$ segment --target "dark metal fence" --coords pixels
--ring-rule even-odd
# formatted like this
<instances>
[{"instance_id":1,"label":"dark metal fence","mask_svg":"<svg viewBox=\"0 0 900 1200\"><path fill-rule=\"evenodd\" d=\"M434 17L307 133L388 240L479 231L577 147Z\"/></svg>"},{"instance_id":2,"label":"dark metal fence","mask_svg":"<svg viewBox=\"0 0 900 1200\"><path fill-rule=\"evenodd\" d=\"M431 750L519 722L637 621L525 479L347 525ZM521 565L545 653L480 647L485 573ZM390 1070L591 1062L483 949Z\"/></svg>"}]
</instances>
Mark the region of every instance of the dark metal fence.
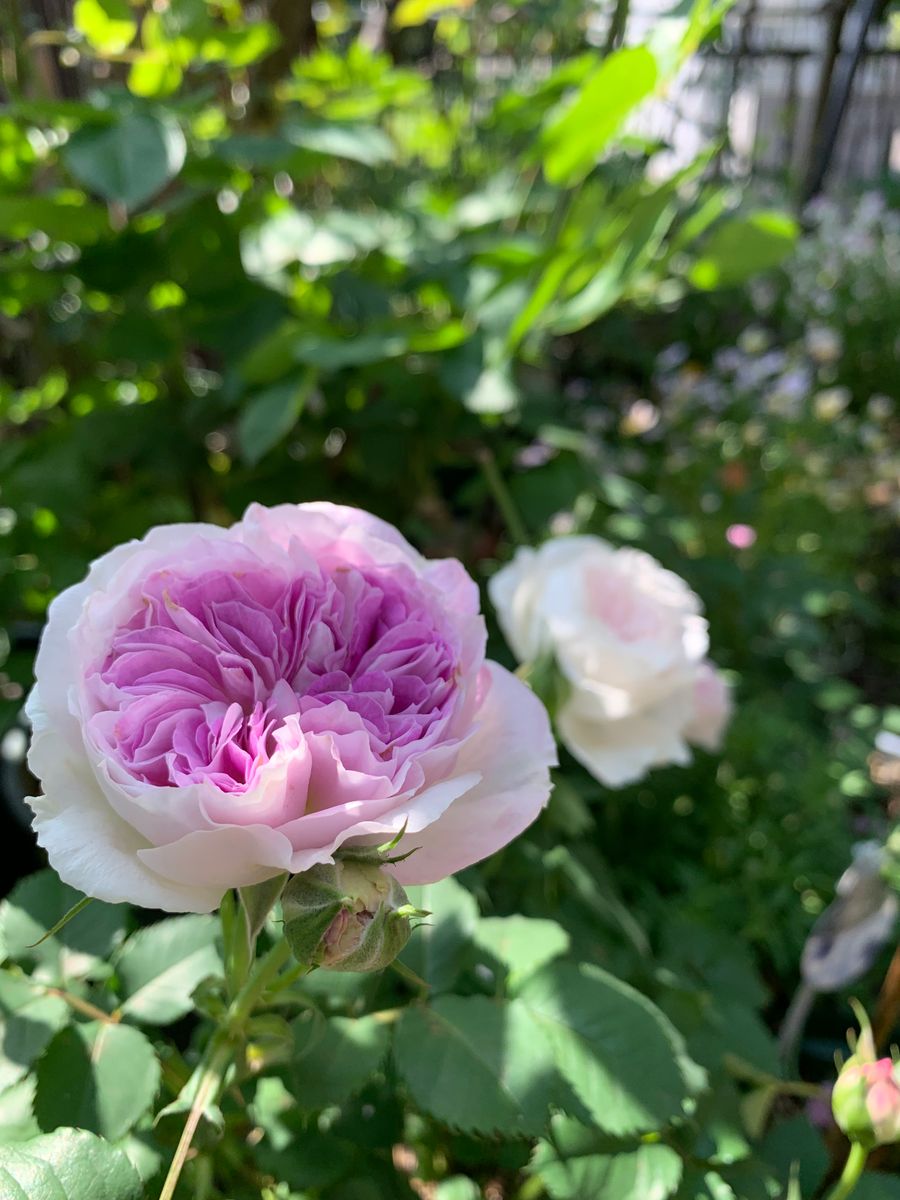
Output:
<instances>
[{"instance_id":1,"label":"dark metal fence","mask_svg":"<svg viewBox=\"0 0 900 1200\"><path fill-rule=\"evenodd\" d=\"M719 170L733 177L770 177L788 181L801 199L823 189L835 191L882 182L888 174L900 172L900 42L891 42L891 29L878 0L797 0L792 4L742 0L725 18L721 37L689 63L666 97L649 112L641 128L672 143L676 163L712 140L722 139ZM634 7L630 13L625 40L632 43L649 34L668 4Z\"/></svg>"}]
</instances>

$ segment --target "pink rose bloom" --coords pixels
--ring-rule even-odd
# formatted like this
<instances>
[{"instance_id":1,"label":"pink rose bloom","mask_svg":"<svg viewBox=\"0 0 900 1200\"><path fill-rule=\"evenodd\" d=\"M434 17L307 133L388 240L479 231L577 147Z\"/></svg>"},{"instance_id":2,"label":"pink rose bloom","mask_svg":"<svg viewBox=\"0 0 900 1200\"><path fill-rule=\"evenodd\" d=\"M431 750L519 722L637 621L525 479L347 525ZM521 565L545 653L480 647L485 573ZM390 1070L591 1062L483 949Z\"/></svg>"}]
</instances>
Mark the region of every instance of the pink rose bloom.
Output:
<instances>
[{"instance_id":1,"label":"pink rose bloom","mask_svg":"<svg viewBox=\"0 0 900 1200\"><path fill-rule=\"evenodd\" d=\"M689 763L691 741L708 748L716 745L728 718L728 699L719 676L706 658L710 640L700 601L684 581L641 550L615 547L599 537L584 535L551 538L536 549L523 548L490 580L489 589L504 636L522 664L551 658L564 684L555 719L561 741L597 780L614 788L637 781L656 765Z\"/></svg>"},{"instance_id":2,"label":"pink rose bloom","mask_svg":"<svg viewBox=\"0 0 900 1200\"><path fill-rule=\"evenodd\" d=\"M523 683L484 656L485 632L475 585L457 560L426 561L390 525L354 508L318 503L268 509L254 504L230 530L201 524L160 527L98 559L86 579L53 601L36 663L36 683L27 704L34 731L29 763L44 792L31 800L38 838L62 879L90 896L175 911L211 911L227 890L329 861L341 846L379 845L406 828L396 852L416 851L391 869L402 883L433 882L497 851L533 821L548 798L555 749L544 707Z\"/></svg>"}]
</instances>

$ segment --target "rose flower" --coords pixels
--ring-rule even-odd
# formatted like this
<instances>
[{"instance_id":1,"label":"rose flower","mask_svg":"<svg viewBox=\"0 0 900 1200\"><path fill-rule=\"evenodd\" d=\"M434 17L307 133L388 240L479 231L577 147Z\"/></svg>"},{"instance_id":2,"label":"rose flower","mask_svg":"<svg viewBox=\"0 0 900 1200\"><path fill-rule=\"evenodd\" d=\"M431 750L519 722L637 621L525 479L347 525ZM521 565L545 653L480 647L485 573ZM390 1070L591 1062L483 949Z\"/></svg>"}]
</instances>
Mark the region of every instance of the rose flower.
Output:
<instances>
[{"instance_id":1,"label":"rose flower","mask_svg":"<svg viewBox=\"0 0 900 1200\"><path fill-rule=\"evenodd\" d=\"M433 882L498 850L531 823L547 800L555 749L546 712L527 686L484 656L485 636L476 587L457 560L426 561L389 524L353 508L318 503L267 508L255 505L230 530L203 524L162 526L98 559L83 582L67 589L51 604L27 709L34 728L29 763L44 792L31 800L37 836L62 880L94 897L175 911L211 911L226 890L333 861L336 850L378 845L404 831L394 853L414 852L390 868L400 883Z\"/></svg>"},{"instance_id":2,"label":"rose flower","mask_svg":"<svg viewBox=\"0 0 900 1200\"><path fill-rule=\"evenodd\" d=\"M550 657L562 685L555 717L561 741L594 776L607 785L619 786L639 780L652 766L690 761L689 742L711 750L718 746L730 713L730 695L724 680L706 658L709 639L699 600L683 580L640 550L615 547L595 536L569 536L551 539L536 550L522 548L492 579L489 588L505 637L521 663L536 664Z\"/></svg>"}]
</instances>

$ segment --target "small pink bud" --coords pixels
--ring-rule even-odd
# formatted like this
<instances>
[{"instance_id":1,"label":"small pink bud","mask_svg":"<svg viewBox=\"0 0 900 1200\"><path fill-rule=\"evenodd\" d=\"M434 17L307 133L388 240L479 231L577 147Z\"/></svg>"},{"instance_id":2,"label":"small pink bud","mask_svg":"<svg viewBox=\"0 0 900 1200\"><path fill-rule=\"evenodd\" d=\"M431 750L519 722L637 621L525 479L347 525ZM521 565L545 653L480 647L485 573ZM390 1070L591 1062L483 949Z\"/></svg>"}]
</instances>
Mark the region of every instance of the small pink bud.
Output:
<instances>
[{"instance_id":1,"label":"small pink bud","mask_svg":"<svg viewBox=\"0 0 900 1200\"><path fill-rule=\"evenodd\" d=\"M757 534L754 528L746 524L734 524L729 526L726 532L726 539L734 548L741 549L746 549L752 546L757 540Z\"/></svg>"},{"instance_id":2,"label":"small pink bud","mask_svg":"<svg viewBox=\"0 0 900 1200\"><path fill-rule=\"evenodd\" d=\"M866 1146L884 1145L900 1141L900 1067L890 1058L874 1059L875 1049L868 1021L859 1009L861 1031L855 1046L855 1052L840 1071L832 1093L832 1106L836 1123L849 1138Z\"/></svg>"}]
</instances>

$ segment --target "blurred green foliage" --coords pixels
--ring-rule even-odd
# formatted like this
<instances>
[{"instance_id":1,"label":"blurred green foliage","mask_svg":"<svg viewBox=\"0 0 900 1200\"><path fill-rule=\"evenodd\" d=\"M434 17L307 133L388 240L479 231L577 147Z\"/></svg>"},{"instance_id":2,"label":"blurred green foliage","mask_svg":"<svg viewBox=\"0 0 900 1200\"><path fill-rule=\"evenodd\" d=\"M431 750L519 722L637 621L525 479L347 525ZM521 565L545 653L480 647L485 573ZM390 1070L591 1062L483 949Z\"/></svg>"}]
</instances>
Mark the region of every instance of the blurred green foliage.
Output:
<instances>
[{"instance_id":1,"label":"blurred green foliage","mask_svg":"<svg viewBox=\"0 0 900 1200\"><path fill-rule=\"evenodd\" d=\"M889 794L870 775L875 734L900 728L897 694L898 354L884 315L900 308L900 236L895 215L866 198L852 218L821 205L802 238L792 216L742 196L712 168L714 147L669 177L659 172L661 148L629 120L716 27L724 7L705 1L661 19L649 45L600 52L583 4L402 2L393 8L326 5L243 9L235 0L76 0L70 29L42 30L23 5L10 8L0 142L0 590L3 726L16 720L45 606L100 553L162 521L232 521L247 504L327 498L368 508L399 525L428 555L457 554L482 582L518 537L584 530L647 549L696 588L710 615L713 655L735 684L738 711L721 761L706 756L611 794L566 760L551 805L536 827L501 855L417 900L436 915L403 957L428 988L427 1005L407 977L311 978L286 1012L300 1065L275 1052L222 1103L227 1139L204 1146L182 1195L279 1200L387 1197L453 1197L752 1199L782 1195L795 1157L810 1198L828 1166L820 1141L781 1072L771 1035L795 990L801 946L859 836L882 836ZM71 903L42 875L23 883L4 910L3 1022L22 1034L23 1006L41 1002L36 1035L3 1043L11 1068L0 1079L0 1136L43 1163L66 1113L53 1094L60 1077L104 1097L80 1122L123 1147L152 1197L171 1147L150 1114L178 1096L215 1012L215 923L189 917L134 933L134 917L95 906L36 954L29 944ZM124 1017L118 1051L136 1084L125 1110L91 1022L20 989L29 976ZM827 1001L814 1012L821 1078L849 1014ZM120 1155L121 1197L139 1194ZM750 527L752 545L734 545L733 526ZM154 979L175 979L159 1008ZM71 1158L105 1152L82 1140ZM91 921L104 946L82 943Z\"/></svg>"}]
</instances>

